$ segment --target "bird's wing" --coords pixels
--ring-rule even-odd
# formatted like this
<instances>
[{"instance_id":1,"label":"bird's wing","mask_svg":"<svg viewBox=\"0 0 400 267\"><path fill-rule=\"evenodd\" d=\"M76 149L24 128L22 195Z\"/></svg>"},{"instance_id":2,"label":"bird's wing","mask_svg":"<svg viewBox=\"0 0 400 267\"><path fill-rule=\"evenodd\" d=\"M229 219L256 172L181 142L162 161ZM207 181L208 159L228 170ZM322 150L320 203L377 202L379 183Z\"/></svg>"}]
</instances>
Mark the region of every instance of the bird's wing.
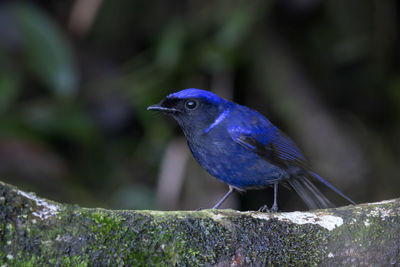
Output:
<instances>
[{"instance_id":1,"label":"bird's wing","mask_svg":"<svg viewBox=\"0 0 400 267\"><path fill-rule=\"evenodd\" d=\"M261 128L248 129L235 127L228 130L232 138L232 139L240 145L255 153L265 160L284 169L291 167L297 167L305 170L304 177L312 177L318 180L353 204L356 203L340 191L313 171L307 161L304 157L300 150L292 140L276 128L275 127L270 129L266 128L260 129ZM293 182L291 183L292 187L296 190L306 203L311 207L313 206L309 199L314 198L314 203L321 203L318 207L329 207L325 204L330 202L313 186L311 188L309 180L304 184L312 194L305 194L302 186L299 185Z\"/></svg>"},{"instance_id":2,"label":"bird's wing","mask_svg":"<svg viewBox=\"0 0 400 267\"><path fill-rule=\"evenodd\" d=\"M230 131L232 139L240 145L255 153L265 160L273 164L285 169L291 166L309 170L311 169L308 163L300 151L300 150L291 139L281 132L276 128L272 129L274 134L268 133L269 137L265 139L259 129L255 131L246 131L238 132L237 128Z\"/></svg>"}]
</instances>

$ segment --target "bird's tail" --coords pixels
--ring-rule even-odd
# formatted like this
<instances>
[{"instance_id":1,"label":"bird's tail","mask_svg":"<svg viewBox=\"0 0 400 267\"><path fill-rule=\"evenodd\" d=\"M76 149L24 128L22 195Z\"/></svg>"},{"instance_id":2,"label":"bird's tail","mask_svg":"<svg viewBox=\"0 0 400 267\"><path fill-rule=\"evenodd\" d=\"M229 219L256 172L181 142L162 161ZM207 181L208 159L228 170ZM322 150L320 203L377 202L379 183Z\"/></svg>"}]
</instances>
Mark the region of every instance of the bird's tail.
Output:
<instances>
[{"instance_id":1,"label":"bird's tail","mask_svg":"<svg viewBox=\"0 0 400 267\"><path fill-rule=\"evenodd\" d=\"M320 191L307 177L303 176L299 176L297 177L293 177L287 181L290 185L297 193L302 199L309 208L310 209L331 208L336 206L326 198Z\"/></svg>"},{"instance_id":2,"label":"bird's tail","mask_svg":"<svg viewBox=\"0 0 400 267\"><path fill-rule=\"evenodd\" d=\"M335 205L328 200L309 179L305 176L299 176L291 178L287 181L291 186L294 189L307 205L310 209L325 208L335 207ZM321 182L339 195L347 200L351 203L355 205L356 203L328 182L314 172L310 171L307 176L310 178L314 178Z\"/></svg>"},{"instance_id":3,"label":"bird's tail","mask_svg":"<svg viewBox=\"0 0 400 267\"><path fill-rule=\"evenodd\" d=\"M354 205L356 205L356 203L351 199L344 194L338 189L336 188L332 185L317 174L315 172L311 172L312 177L316 178L318 180L342 197Z\"/></svg>"}]
</instances>

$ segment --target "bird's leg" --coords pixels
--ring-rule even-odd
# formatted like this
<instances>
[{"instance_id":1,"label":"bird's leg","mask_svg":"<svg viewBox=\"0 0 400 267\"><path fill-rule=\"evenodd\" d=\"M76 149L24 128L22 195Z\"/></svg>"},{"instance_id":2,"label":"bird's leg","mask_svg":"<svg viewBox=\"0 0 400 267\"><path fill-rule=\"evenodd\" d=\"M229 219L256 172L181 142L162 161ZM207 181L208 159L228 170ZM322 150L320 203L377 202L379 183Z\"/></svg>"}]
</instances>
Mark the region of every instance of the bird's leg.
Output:
<instances>
[{"instance_id":1,"label":"bird's leg","mask_svg":"<svg viewBox=\"0 0 400 267\"><path fill-rule=\"evenodd\" d=\"M267 205L264 205L258 209L258 211L263 212L271 212L273 213L278 211L277 198L278 186L278 182L275 182L274 185L274 202L270 210Z\"/></svg>"},{"instance_id":2,"label":"bird's leg","mask_svg":"<svg viewBox=\"0 0 400 267\"><path fill-rule=\"evenodd\" d=\"M213 208L214 209L218 209L220 206L229 196L234 190L234 188L230 186L229 185L229 190L218 202Z\"/></svg>"},{"instance_id":3,"label":"bird's leg","mask_svg":"<svg viewBox=\"0 0 400 267\"><path fill-rule=\"evenodd\" d=\"M274 185L274 202L272 207L270 211L273 212L277 212L278 210L277 200L278 186L278 182L275 182Z\"/></svg>"}]
</instances>

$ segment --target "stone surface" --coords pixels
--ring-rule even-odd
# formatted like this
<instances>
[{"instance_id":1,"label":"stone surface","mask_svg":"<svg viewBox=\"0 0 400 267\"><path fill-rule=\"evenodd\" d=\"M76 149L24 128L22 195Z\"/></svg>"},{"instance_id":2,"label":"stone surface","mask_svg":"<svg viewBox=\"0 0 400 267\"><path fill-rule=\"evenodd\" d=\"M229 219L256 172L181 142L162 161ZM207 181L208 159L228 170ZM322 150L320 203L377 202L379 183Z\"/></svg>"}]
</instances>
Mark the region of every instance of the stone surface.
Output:
<instances>
[{"instance_id":1,"label":"stone surface","mask_svg":"<svg viewBox=\"0 0 400 267\"><path fill-rule=\"evenodd\" d=\"M58 203L38 197L34 194L21 191L13 186L0 182L0 266L88 266L126 265L141 266L152 265L185 266L211 265L222 266L267 265L265 264L303 266L329 265L342 266L387 266L400 264L400 199L350 206L334 209L303 212L278 213L242 212L229 210L177 211L172 212L156 211L134 211L90 209Z\"/></svg>"}]
</instances>

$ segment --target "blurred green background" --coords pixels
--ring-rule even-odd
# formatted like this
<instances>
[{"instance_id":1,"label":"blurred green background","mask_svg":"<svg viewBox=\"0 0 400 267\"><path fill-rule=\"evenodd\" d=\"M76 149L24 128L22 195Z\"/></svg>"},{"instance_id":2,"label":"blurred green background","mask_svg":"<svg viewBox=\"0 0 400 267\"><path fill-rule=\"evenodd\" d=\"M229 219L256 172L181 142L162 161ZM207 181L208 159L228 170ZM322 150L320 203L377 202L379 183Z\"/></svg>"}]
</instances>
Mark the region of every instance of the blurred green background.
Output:
<instances>
[{"instance_id":1,"label":"blurred green background","mask_svg":"<svg viewBox=\"0 0 400 267\"><path fill-rule=\"evenodd\" d=\"M86 206L125 209L191 209L210 207L226 192L227 186L212 178L201 169L188 152L181 132L174 121L146 110L147 106L158 102L169 93L191 87L206 89L260 111L296 141L313 164L318 173L359 203L400 197L400 141L399 2L394 0L381 1L375 0L309 0L243 1L229 0L207 1L79 0L71 1L33 1L2 1L0 8L0 179L54 200ZM266 202L271 203L272 191L267 189L234 196L225 206L244 210L257 208ZM285 210L303 209L304 205L293 191L280 187L279 204ZM326 192L339 205L347 203L330 192Z\"/></svg>"}]
</instances>

